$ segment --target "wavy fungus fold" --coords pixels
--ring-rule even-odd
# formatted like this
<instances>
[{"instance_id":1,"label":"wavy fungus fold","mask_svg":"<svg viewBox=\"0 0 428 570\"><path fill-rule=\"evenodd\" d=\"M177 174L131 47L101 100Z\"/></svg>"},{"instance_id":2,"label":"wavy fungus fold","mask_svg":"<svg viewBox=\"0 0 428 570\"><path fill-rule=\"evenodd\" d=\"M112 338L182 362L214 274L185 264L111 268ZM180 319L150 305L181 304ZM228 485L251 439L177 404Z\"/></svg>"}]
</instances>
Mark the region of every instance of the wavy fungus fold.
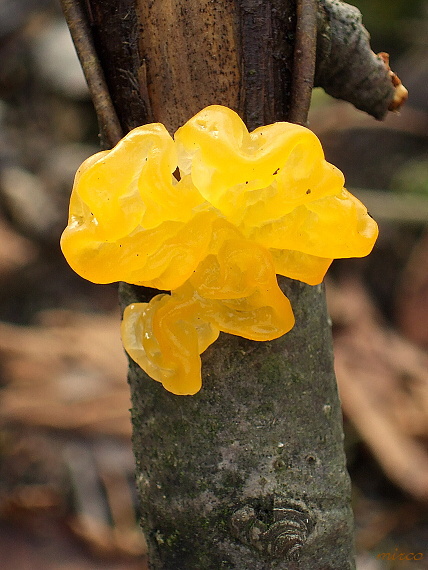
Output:
<instances>
[{"instance_id":1,"label":"wavy fungus fold","mask_svg":"<svg viewBox=\"0 0 428 570\"><path fill-rule=\"evenodd\" d=\"M295 323L290 303L277 284L276 273L314 285L320 283L334 258L366 256L377 239L378 227L363 205L343 187L344 179L340 171L325 160L321 145L314 133L302 126L281 122L261 127L250 133L238 115L227 107L211 106L202 110L178 130L173 139L162 124L150 124L133 129L111 150L98 153L86 160L77 172L70 202L69 222L61 237L61 247L70 266L81 276L96 283L124 282L170 291L156 296L148 303L136 303L126 308L122 324L122 339L126 350L145 372L174 394L194 394L202 387L200 353L216 340L221 331L259 341L272 340L288 332ZM178 167L180 177L173 176Z\"/></svg>"}]
</instances>

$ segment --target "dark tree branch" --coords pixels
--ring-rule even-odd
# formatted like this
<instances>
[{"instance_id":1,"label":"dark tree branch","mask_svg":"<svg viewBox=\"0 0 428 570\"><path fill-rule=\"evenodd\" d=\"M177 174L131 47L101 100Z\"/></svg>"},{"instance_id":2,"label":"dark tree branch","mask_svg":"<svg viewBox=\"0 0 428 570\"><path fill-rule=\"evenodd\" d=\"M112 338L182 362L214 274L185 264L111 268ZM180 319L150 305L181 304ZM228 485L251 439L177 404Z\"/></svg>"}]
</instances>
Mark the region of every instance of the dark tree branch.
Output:
<instances>
[{"instance_id":1,"label":"dark tree branch","mask_svg":"<svg viewBox=\"0 0 428 570\"><path fill-rule=\"evenodd\" d=\"M123 134L116 112L110 97L109 90L106 83L103 70L101 66L95 49L92 40L91 32L88 24L87 17L78 0L61 0L62 7L87 83L99 122L100 132L104 148L111 148L122 138Z\"/></svg>"},{"instance_id":2,"label":"dark tree branch","mask_svg":"<svg viewBox=\"0 0 428 570\"><path fill-rule=\"evenodd\" d=\"M317 0L297 0L296 10L297 14L297 19L294 58L294 69L291 98L291 105L289 115L289 120L296 123L306 125L314 79L316 52L317 22L317 14L318 4Z\"/></svg>"},{"instance_id":3,"label":"dark tree branch","mask_svg":"<svg viewBox=\"0 0 428 570\"><path fill-rule=\"evenodd\" d=\"M306 570L349 570L353 568L352 517L349 500L350 487L344 459L340 408L333 369L331 339L323 289L281 278L281 286L293 303L297 324L292 332L273 342L259 343L225 334L203 356L204 387L195 397L177 397L152 380L132 361L128 373L133 405L133 439L143 525L148 541L152 570L216 570L220 568ZM134 81L121 82L116 69L128 69L135 79L145 82L143 103L152 113L150 119L164 123L171 132L207 104L224 104L238 111L250 129L270 122L289 120L296 17L294 0L170 0L90 0L94 39L122 125L134 125L142 112L132 104ZM149 299L150 291L123 283L120 290L121 306ZM140 32L136 43L134 29Z\"/></svg>"},{"instance_id":4,"label":"dark tree branch","mask_svg":"<svg viewBox=\"0 0 428 570\"><path fill-rule=\"evenodd\" d=\"M261 125L288 119L290 107L290 88L293 74L294 30L296 23L295 1L273 0L267 2L258 0L242 0L236 3L239 7L239 22L241 62L242 77L240 95L240 113L249 129L252 130ZM275 55L271 58L272 48Z\"/></svg>"},{"instance_id":5,"label":"dark tree branch","mask_svg":"<svg viewBox=\"0 0 428 570\"><path fill-rule=\"evenodd\" d=\"M203 354L204 387L195 397L180 397L167 392L131 361L129 375L133 406L133 439L143 523L149 543L152 570L216 570L220 568L306 570L349 570L354 568L349 479L346 472L341 429L341 413L333 369L332 345L323 289L280 278L281 286L295 309L296 325L290 333L272 342L260 343L225 334ZM125 130L147 120L161 121L172 131L206 105L221 103L237 110L251 129L265 123L287 119L305 123L314 68L315 4L312 0L298 0L299 22L295 48L296 0L118 0L88 0L94 43L120 123ZM328 91L380 116L394 98L394 88L385 63L371 54L358 11L336 0L319 0L317 81ZM66 17L77 30L75 43L90 77L99 77L99 63L93 52L88 25L79 11ZM138 301L147 301L152 291L122 283L120 294L122 306ZM117 118L111 123L101 120L111 142L120 137ZM95 97L108 92L104 85L90 89ZM62 0L66 10L79 7L70 0Z\"/></svg>"}]
</instances>

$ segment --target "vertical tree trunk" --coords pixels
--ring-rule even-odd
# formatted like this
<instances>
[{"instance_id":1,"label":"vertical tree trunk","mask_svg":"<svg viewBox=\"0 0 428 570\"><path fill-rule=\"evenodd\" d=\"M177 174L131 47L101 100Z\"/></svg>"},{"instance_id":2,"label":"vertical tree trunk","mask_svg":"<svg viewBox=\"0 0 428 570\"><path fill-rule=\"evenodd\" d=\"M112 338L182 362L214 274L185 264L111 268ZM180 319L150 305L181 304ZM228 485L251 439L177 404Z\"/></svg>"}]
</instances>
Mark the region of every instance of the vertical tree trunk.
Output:
<instances>
[{"instance_id":1,"label":"vertical tree trunk","mask_svg":"<svg viewBox=\"0 0 428 570\"><path fill-rule=\"evenodd\" d=\"M255 342L224 334L203 355L203 388L196 396L182 397L167 392L131 362L129 376L132 395L133 444L137 462L137 480L142 506L142 524L149 543L151 568L169 570L268 569L339 570L354 569L350 488L343 451L341 413L333 369L332 343L323 289L284 279L280 283L295 309L296 325L290 333L273 342ZM87 0L95 44L119 120L125 131L146 121L162 121L171 132L207 104L224 104L238 111L250 129L289 117L296 15L293 0ZM121 305L149 299L154 292L122 283Z\"/></svg>"}]
</instances>

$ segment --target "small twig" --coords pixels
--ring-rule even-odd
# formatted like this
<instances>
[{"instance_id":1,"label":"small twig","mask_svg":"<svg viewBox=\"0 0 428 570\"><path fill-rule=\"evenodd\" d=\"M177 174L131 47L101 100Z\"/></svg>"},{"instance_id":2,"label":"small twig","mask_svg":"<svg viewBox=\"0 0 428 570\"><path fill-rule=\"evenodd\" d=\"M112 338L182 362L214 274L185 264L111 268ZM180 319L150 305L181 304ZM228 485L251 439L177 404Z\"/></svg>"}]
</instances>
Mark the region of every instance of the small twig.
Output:
<instances>
[{"instance_id":1,"label":"small twig","mask_svg":"<svg viewBox=\"0 0 428 570\"><path fill-rule=\"evenodd\" d=\"M289 116L289 121L304 125L306 124L311 99L315 70L316 47L317 35L317 1L313 0L297 0L296 12L297 20L294 56L294 70L291 99L291 106Z\"/></svg>"},{"instance_id":2,"label":"small twig","mask_svg":"<svg viewBox=\"0 0 428 570\"><path fill-rule=\"evenodd\" d=\"M102 140L109 148L113 147L123 136L123 132L110 96L108 88L101 65L99 61L92 41L90 29L84 12L80 4L79 0L61 0L62 9L67 23L85 76L99 122Z\"/></svg>"}]
</instances>

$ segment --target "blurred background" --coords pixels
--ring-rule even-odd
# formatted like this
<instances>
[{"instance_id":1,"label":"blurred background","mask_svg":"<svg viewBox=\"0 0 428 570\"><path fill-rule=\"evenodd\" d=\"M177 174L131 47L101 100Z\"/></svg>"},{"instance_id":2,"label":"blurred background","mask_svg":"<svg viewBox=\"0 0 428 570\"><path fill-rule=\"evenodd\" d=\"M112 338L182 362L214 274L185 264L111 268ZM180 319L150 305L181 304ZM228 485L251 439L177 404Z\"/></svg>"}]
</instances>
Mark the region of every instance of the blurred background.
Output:
<instances>
[{"instance_id":1,"label":"blurred background","mask_svg":"<svg viewBox=\"0 0 428 570\"><path fill-rule=\"evenodd\" d=\"M145 543L137 525L138 515L134 488L126 362L120 343L116 286L91 285L74 275L61 256L58 241L67 219L68 202L75 170L86 157L98 150L98 128L87 90L58 2L51 0L0 0L0 565L7 570L129 570L146 568ZM358 570L428 569L428 4L426 0L355 0L371 33L374 52L388 51L392 65L411 94L401 114L391 114L382 124L315 89L309 124L322 140L328 160L344 171L348 188L363 200L380 226L380 238L371 257L334 263L326 283L333 328L337 375L343 404L349 467L353 483ZM397 559L399 553L423 555L407 561Z\"/></svg>"}]
</instances>

